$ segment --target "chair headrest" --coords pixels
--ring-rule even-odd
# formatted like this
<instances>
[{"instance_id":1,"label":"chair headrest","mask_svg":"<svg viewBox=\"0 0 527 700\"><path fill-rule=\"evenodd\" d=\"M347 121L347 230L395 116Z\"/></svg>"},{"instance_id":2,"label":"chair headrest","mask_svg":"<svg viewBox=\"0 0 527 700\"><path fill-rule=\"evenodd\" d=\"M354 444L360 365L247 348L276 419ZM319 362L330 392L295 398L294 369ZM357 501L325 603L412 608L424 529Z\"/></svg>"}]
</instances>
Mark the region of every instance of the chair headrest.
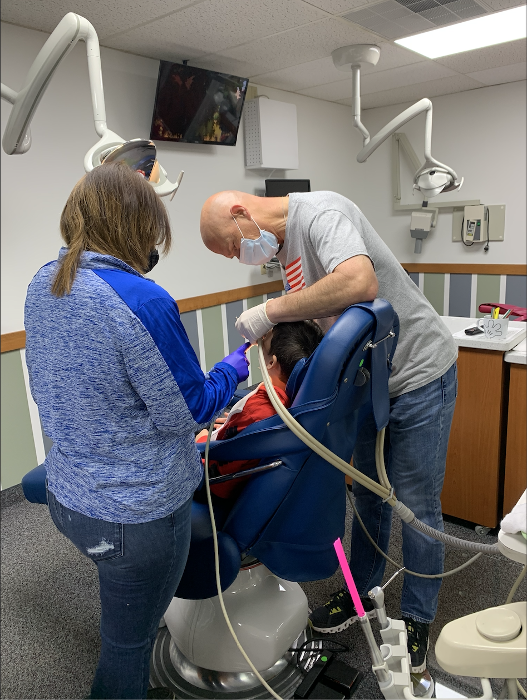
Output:
<instances>
[{"instance_id":1,"label":"chair headrest","mask_svg":"<svg viewBox=\"0 0 527 700\"><path fill-rule=\"evenodd\" d=\"M285 391L290 401L293 401L300 386L304 378L312 356L308 358L302 358L297 362L292 371L285 388Z\"/></svg>"}]
</instances>

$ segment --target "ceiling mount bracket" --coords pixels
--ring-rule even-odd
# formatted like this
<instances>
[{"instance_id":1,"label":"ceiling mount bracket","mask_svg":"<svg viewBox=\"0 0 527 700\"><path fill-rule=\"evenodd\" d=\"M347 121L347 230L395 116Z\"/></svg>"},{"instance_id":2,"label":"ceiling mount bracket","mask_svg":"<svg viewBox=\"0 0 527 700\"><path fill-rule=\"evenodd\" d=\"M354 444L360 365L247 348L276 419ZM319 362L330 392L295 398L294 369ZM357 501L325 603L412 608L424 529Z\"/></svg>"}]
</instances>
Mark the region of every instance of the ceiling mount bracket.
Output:
<instances>
[{"instance_id":1,"label":"ceiling mount bracket","mask_svg":"<svg viewBox=\"0 0 527 700\"><path fill-rule=\"evenodd\" d=\"M354 66L360 66L363 64L369 64L374 66L378 63L380 56L380 48L372 44L356 44L342 47L333 51L331 55L335 66L339 70L347 72Z\"/></svg>"}]
</instances>

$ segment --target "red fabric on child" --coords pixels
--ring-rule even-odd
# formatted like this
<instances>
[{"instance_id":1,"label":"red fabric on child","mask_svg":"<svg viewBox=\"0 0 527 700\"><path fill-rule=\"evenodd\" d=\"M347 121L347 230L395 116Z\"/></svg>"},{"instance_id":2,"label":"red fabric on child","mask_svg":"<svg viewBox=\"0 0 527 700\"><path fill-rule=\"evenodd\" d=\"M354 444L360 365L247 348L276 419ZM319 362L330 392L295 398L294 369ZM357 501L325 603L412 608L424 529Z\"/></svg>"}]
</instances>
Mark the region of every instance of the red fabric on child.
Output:
<instances>
[{"instance_id":1,"label":"red fabric on child","mask_svg":"<svg viewBox=\"0 0 527 700\"><path fill-rule=\"evenodd\" d=\"M244 397L232 408L226 421L216 434L213 439L220 440L232 438L245 428L260 420L273 416L276 412L267 394L265 386L262 382L256 389ZM218 475L230 474L257 466L260 460L255 459L251 460L241 460L230 462L222 462L210 461L209 466L209 472L217 471ZM220 498L229 499L236 499L249 477L242 477L238 479L211 486L211 492ZM284 390L275 386L275 390L284 407L289 408L290 402ZM200 440L200 442L207 441L205 437Z\"/></svg>"}]
</instances>

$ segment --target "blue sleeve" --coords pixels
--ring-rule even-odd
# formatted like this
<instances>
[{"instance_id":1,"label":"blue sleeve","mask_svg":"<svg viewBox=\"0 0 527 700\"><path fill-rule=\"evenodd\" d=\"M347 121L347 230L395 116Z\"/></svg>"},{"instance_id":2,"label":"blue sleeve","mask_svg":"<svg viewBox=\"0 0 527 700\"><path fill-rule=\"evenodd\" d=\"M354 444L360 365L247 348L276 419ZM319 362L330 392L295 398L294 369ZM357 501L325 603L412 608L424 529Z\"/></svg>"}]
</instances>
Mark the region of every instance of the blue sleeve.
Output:
<instances>
[{"instance_id":1,"label":"blue sleeve","mask_svg":"<svg viewBox=\"0 0 527 700\"><path fill-rule=\"evenodd\" d=\"M208 422L224 407L228 404L238 384L238 377L235 369L226 363L220 362L215 365L206 376L202 370L181 321L176 303L170 298L154 298L141 305L136 311L137 316L150 334L172 374L195 421L199 424Z\"/></svg>"}]
</instances>

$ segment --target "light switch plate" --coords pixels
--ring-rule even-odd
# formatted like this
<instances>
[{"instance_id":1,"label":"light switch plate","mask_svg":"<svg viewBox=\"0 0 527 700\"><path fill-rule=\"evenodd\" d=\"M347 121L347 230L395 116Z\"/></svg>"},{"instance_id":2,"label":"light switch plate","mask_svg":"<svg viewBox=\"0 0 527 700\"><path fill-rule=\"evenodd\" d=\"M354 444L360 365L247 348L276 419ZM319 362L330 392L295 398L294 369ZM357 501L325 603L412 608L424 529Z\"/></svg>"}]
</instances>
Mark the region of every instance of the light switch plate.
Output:
<instances>
[{"instance_id":1,"label":"light switch plate","mask_svg":"<svg viewBox=\"0 0 527 700\"><path fill-rule=\"evenodd\" d=\"M488 222L489 226L489 241L504 241L505 215L505 205L487 205L489 216ZM461 233L464 214L464 208L454 208L452 216L452 242L461 242ZM483 239L484 243L487 239L486 230Z\"/></svg>"}]
</instances>

